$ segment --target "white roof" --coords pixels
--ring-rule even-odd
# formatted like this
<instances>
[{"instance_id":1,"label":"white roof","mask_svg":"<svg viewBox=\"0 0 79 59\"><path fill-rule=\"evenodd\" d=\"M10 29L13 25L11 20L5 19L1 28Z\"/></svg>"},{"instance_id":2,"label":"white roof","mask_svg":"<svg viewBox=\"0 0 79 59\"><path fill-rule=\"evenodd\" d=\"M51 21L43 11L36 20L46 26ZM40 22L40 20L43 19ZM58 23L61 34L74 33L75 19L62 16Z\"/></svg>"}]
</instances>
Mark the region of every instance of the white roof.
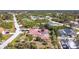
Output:
<instances>
[{"instance_id":1,"label":"white roof","mask_svg":"<svg viewBox=\"0 0 79 59\"><path fill-rule=\"evenodd\" d=\"M79 34L79 32L76 33Z\"/></svg>"},{"instance_id":2,"label":"white roof","mask_svg":"<svg viewBox=\"0 0 79 59\"><path fill-rule=\"evenodd\" d=\"M70 40L68 41L70 48L77 48L75 44L72 40Z\"/></svg>"}]
</instances>

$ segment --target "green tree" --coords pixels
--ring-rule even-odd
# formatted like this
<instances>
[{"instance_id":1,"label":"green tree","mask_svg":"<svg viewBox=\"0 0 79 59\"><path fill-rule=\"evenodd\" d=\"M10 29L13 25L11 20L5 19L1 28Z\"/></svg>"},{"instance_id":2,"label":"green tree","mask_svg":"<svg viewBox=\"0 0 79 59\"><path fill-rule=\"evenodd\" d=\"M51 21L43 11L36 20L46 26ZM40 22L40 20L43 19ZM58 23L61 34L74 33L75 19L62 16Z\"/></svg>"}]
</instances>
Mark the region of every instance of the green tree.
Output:
<instances>
[{"instance_id":1,"label":"green tree","mask_svg":"<svg viewBox=\"0 0 79 59\"><path fill-rule=\"evenodd\" d=\"M3 36L1 32L0 35L0 40L2 41Z\"/></svg>"}]
</instances>

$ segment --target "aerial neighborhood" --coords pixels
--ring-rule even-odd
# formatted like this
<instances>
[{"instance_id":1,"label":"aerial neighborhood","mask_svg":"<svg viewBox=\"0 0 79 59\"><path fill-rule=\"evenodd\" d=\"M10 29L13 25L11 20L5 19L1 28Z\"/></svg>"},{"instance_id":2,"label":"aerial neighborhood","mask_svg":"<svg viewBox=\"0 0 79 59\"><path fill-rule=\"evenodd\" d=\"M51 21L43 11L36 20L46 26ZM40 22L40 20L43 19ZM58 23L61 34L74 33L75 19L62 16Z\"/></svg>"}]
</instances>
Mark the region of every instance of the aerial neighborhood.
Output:
<instances>
[{"instance_id":1,"label":"aerial neighborhood","mask_svg":"<svg viewBox=\"0 0 79 59\"><path fill-rule=\"evenodd\" d=\"M13 10L9 11L5 10L6 11L0 11L0 49L79 49L79 11L73 11L75 10L70 11L62 10L63 11L58 10L54 11L56 10L40 10L42 11L38 10L34 10L36 11L30 10L25 10L21 11L17 10Z\"/></svg>"}]
</instances>

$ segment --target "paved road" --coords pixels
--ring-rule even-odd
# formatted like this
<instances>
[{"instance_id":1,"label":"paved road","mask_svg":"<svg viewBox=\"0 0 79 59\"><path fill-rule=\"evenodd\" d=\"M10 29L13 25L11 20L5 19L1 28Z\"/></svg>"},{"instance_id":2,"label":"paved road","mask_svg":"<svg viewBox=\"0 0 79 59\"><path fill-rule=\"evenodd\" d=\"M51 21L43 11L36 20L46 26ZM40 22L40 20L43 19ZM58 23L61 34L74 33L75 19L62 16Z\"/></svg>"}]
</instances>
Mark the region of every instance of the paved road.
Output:
<instances>
[{"instance_id":1,"label":"paved road","mask_svg":"<svg viewBox=\"0 0 79 59\"><path fill-rule=\"evenodd\" d=\"M20 29L16 19L15 14L13 14L14 19L14 23L16 30L18 30L19 32Z\"/></svg>"},{"instance_id":2,"label":"paved road","mask_svg":"<svg viewBox=\"0 0 79 59\"><path fill-rule=\"evenodd\" d=\"M14 20L13 18L14 22L14 24L16 29L15 33L8 39L0 45L0 49L2 49L8 45L8 44L12 42L12 40L14 40L21 32L18 24L14 13L13 16Z\"/></svg>"},{"instance_id":3,"label":"paved road","mask_svg":"<svg viewBox=\"0 0 79 59\"><path fill-rule=\"evenodd\" d=\"M63 26L63 24L61 23L53 21L51 19L48 19L49 20L49 22L55 23L53 24L54 26ZM56 23L56 24L55 24Z\"/></svg>"}]
</instances>

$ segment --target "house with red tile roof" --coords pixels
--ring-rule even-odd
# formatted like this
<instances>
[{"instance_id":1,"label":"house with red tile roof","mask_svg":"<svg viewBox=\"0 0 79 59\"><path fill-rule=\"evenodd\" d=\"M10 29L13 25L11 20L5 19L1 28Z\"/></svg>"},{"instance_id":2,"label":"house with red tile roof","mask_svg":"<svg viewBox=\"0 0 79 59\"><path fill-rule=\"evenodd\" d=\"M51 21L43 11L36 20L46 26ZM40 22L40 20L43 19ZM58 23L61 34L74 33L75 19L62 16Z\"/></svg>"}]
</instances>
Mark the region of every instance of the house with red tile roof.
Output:
<instances>
[{"instance_id":1,"label":"house with red tile roof","mask_svg":"<svg viewBox=\"0 0 79 59\"><path fill-rule=\"evenodd\" d=\"M29 30L29 34L34 36L39 37L42 39L47 40L49 39L49 33L48 29L40 29L36 28L32 28Z\"/></svg>"}]
</instances>

